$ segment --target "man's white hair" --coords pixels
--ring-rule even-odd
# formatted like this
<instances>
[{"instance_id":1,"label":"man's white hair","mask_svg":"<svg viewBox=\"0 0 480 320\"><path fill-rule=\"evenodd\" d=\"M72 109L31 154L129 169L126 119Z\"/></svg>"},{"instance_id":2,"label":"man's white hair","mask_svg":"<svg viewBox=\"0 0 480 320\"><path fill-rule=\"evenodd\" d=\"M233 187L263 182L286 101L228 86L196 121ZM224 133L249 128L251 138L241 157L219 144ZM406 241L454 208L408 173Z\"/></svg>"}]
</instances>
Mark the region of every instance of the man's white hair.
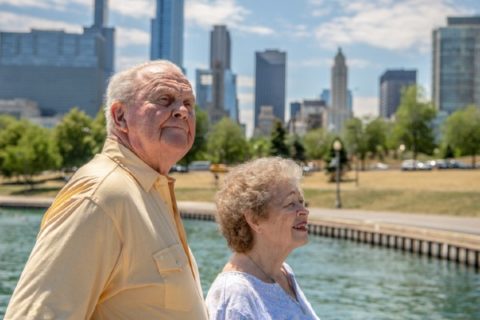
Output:
<instances>
[{"instance_id":1,"label":"man's white hair","mask_svg":"<svg viewBox=\"0 0 480 320\"><path fill-rule=\"evenodd\" d=\"M123 103L128 108L135 102L137 95L142 88L141 73L143 69L152 66L158 66L165 70L175 68L178 72L183 74L182 70L177 66L168 60L154 60L134 66L128 69L119 72L115 74L110 78L106 93L105 106L104 110L105 114L107 135L109 135L112 131L114 124L111 113L111 108L114 103L119 102Z\"/></svg>"}]
</instances>

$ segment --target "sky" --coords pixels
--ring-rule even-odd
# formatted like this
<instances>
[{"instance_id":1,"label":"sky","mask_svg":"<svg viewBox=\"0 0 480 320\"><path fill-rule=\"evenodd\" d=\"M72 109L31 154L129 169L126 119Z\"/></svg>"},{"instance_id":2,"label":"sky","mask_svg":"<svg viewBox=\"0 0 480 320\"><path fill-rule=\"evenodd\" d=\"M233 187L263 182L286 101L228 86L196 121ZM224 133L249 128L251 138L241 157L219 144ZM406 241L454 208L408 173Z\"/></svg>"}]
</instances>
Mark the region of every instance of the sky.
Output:
<instances>
[{"instance_id":1,"label":"sky","mask_svg":"<svg viewBox=\"0 0 480 320\"><path fill-rule=\"evenodd\" d=\"M232 46L232 71L237 74L237 88L240 105L240 120L247 125L247 135L251 135L253 118L255 66L255 52L270 49L278 49L287 52L287 84L286 105L293 101L318 98L322 90L330 87L330 75L334 56L340 46L345 56L348 68L348 85L354 96L353 107L355 116L378 115L379 77L388 69L417 69L417 83L423 87L429 98L431 90L431 38L432 30L446 25L446 16L480 15L480 1L476 0L264 0L185 0L184 66L190 81L195 87L195 69L208 68L209 60L210 32L214 24L225 24L230 31ZM62 29L68 32L80 33L83 27L93 24L93 0L0 0L0 31L27 32L31 29ZM155 0L110 0L108 26L116 27L116 70L120 70L149 59L150 33L150 21L155 11Z\"/></svg>"}]
</instances>

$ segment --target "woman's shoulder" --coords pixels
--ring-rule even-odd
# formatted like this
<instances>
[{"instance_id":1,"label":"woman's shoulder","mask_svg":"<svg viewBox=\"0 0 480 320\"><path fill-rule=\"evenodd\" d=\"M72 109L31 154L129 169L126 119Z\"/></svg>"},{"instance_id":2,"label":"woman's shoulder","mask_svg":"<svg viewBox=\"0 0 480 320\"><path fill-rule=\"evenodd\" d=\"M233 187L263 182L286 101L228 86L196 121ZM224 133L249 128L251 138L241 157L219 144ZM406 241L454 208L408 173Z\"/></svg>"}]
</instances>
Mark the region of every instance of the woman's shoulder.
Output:
<instances>
[{"instance_id":1,"label":"woman's shoulder","mask_svg":"<svg viewBox=\"0 0 480 320\"><path fill-rule=\"evenodd\" d=\"M252 277L247 273L236 271L227 271L218 275L208 292L206 302L211 319L224 319L226 314L235 314L249 320L253 315L253 318L264 311L262 305L262 300L259 295L258 285Z\"/></svg>"},{"instance_id":2,"label":"woman's shoulder","mask_svg":"<svg viewBox=\"0 0 480 320\"><path fill-rule=\"evenodd\" d=\"M234 297L241 297L245 296L249 297L255 293L255 284L253 277L247 273L238 271L227 271L219 274L212 284L209 290L207 297L211 295L222 295L229 298Z\"/></svg>"}]
</instances>

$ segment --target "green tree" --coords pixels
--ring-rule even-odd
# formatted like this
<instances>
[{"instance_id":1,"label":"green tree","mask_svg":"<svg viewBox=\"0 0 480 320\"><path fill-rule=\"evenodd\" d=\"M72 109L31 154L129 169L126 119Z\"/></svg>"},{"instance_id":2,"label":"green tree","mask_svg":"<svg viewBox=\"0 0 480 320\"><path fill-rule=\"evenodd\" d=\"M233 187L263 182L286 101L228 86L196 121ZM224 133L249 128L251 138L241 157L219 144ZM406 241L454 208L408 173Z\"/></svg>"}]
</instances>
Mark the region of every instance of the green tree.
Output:
<instances>
[{"instance_id":1,"label":"green tree","mask_svg":"<svg viewBox=\"0 0 480 320\"><path fill-rule=\"evenodd\" d=\"M303 144L305 148L307 160L308 159L312 160L317 159L322 159L328 151L330 144L333 139L333 136L327 133L321 128L319 128L312 130L308 131L303 138Z\"/></svg>"},{"instance_id":2,"label":"green tree","mask_svg":"<svg viewBox=\"0 0 480 320\"><path fill-rule=\"evenodd\" d=\"M73 108L69 113L64 116L60 123L56 126L54 134L56 143L62 158L62 167L65 169L70 169L81 166L89 160L93 156L96 149L96 142L93 133L93 120L88 115L76 108Z\"/></svg>"},{"instance_id":3,"label":"green tree","mask_svg":"<svg viewBox=\"0 0 480 320\"><path fill-rule=\"evenodd\" d=\"M102 107L93 120L91 133L92 131L92 137L95 143L95 145L93 149L93 154L97 154L97 153L101 152L102 149L105 142L106 136L107 135L106 128L106 123L105 114L103 109Z\"/></svg>"},{"instance_id":4,"label":"green tree","mask_svg":"<svg viewBox=\"0 0 480 320\"><path fill-rule=\"evenodd\" d=\"M461 155L468 155L472 156L471 162L473 167L475 166L476 156L480 151L480 110L477 106L472 105L455 112L446 120L444 127L444 143L460 151Z\"/></svg>"},{"instance_id":5,"label":"green tree","mask_svg":"<svg viewBox=\"0 0 480 320\"><path fill-rule=\"evenodd\" d=\"M431 103L424 102L424 95L421 89L415 86L411 86L406 88L403 92L400 105L395 115L395 123L394 134L396 138L397 144L403 143L407 150L412 151L415 161L419 152L430 154L434 151L434 135L432 127L432 121L435 117L436 113Z\"/></svg>"},{"instance_id":6,"label":"green tree","mask_svg":"<svg viewBox=\"0 0 480 320\"><path fill-rule=\"evenodd\" d=\"M29 124L25 126L21 136L15 144L9 144L4 151L4 160L2 166L2 174L8 176L17 175L21 175L25 181L33 188L34 184L33 176L43 171L57 168L61 161L58 151L49 131L36 125Z\"/></svg>"},{"instance_id":7,"label":"green tree","mask_svg":"<svg viewBox=\"0 0 480 320\"><path fill-rule=\"evenodd\" d=\"M244 161L248 155L248 145L241 127L226 116L213 126L211 131L209 132L207 142L207 151L210 159L215 163L223 163L230 164Z\"/></svg>"},{"instance_id":8,"label":"green tree","mask_svg":"<svg viewBox=\"0 0 480 320\"><path fill-rule=\"evenodd\" d=\"M342 147L339 151L340 165L340 171L342 176L349 166L349 162L345 144L339 137L335 137L330 143L328 152L325 154L324 159L326 165L325 167L326 173L330 175L330 182L335 181L335 175L337 166L336 157L336 152L334 148L334 144L335 140L339 140Z\"/></svg>"},{"instance_id":9,"label":"green tree","mask_svg":"<svg viewBox=\"0 0 480 320\"><path fill-rule=\"evenodd\" d=\"M206 157L205 153L207 146L207 135L209 127L208 114L196 105L195 107L196 121L195 138L193 146L180 162L182 164L188 166L192 161L197 160L205 159Z\"/></svg>"},{"instance_id":10,"label":"green tree","mask_svg":"<svg viewBox=\"0 0 480 320\"><path fill-rule=\"evenodd\" d=\"M443 148L442 149L442 155L444 159L450 159L455 157L454 151L453 150L450 144L448 144Z\"/></svg>"},{"instance_id":11,"label":"green tree","mask_svg":"<svg viewBox=\"0 0 480 320\"><path fill-rule=\"evenodd\" d=\"M265 157L269 155L270 145L270 141L268 138L261 136L257 136L259 137L253 137L248 141L250 153L253 158Z\"/></svg>"},{"instance_id":12,"label":"green tree","mask_svg":"<svg viewBox=\"0 0 480 320\"><path fill-rule=\"evenodd\" d=\"M344 134L346 146L347 150L351 153L355 155L355 157L361 161L361 169L365 171L365 161L367 154L368 150L367 143L367 135L365 131L365 127L361 119L357 118L353 118L348 120L345 124L345 130Z\"/></svg>"},{"instance_id":13,"label":"green tree","mask_svg":"<svg viewBox=\"0 0 480 320\"><path fill-rule=\"evenodd\" d=\"M9 168L2 166L5 160L7 147L17 145L22 136L26 129L30 124L27 120L18 120L10 116L2 115L0 118L0 167L3 175L8 176L13 174L9 172Z\"/></svg>"},{"instance_id":14,"label":"green tree","mask_svg":"<svg viewBox=\"0 0 480 320\"><path fill-rule=\"evenodd\" d=\"M366 142L367 151L374 157L380 157L382 160L384 155L388 148L387 143L387 136L388 128L386 123L382 118L377 118L369 122L368 122L365 128Z\"/></svg>"},{"instance_id":15,"label":"green tree","mask_svg":"<svg viewBox=\"0 0 480 320\"><path fill-rule=\"evenodd\" d=\"M304 162L305 162L306 158L306 153L305 148L301 140L297 134L290 136L289 140L290 152L291 158L297 161Z\"/></svg>"},{"instance_id":16,"label":"green tree","mask_svg":"<svg viewBox=\"0 0 480 320\"><path fill-rule=\"evenodd\" d=\"M271 133L270 148L269 154L273 156L290 157L290 153L286 141L286 131L281 122L277 120L274 124L274 128L273 128Z\"/></svg>"}]
</instances>

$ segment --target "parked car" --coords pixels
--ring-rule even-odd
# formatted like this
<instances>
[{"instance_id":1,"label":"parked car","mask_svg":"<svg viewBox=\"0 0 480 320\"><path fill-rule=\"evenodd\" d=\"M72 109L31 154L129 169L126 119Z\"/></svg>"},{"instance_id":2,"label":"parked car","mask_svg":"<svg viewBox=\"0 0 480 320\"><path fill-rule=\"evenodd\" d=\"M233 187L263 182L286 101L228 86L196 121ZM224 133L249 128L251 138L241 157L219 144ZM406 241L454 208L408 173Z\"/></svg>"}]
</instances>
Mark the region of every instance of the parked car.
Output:
<instances>
[{"instance_id":1,"label":"parked car","mask_svg":"<svg viewBox=\"0 0 480 320\"><path fill-rule=\"evenodd\" d=\"M428 163L425 163L417 160L409 159L408 160L404 160L401 165L401 170L404 171L424 170L432 170L432 166Z\"/></svg>"},{"instance_id":2,"label":"parked car","mask_svg":"<svg viewBox=\"0 0 480 320\"><path fill-rule=\"evenodd\" d=\"M211 162L209 161L192 161L188 167L188 169L191 171L206 171L210 170Z\"/></svg>"},{"instance_id":3,"label":"parked car","mask_svg":"<svg viewBox=\"0 0 480 320\"><path fill-rule=\"evenodd\" d=\"M174 172L185 173L189 171L187 166L177 164L171 167L170 172Z\"/></svg>"},{"instance_id":4,"label":"parked car","mask_svg":"<svg viewBox=\"0 0 480 320\"><path fill-rule=\"evenodd\" d=\"M473 168L471 166L464 163L460 161L454 159L451 159L447 160L447 167L450 169L469 169Z\"/></svg>"},{"instance_id":5,"label":"parked car","mask_svg":"<svg viewBox=\"0 0 480 320\"><path fill-rule=\"evenodd\" d=\"M371 165L370 168L372 170L387 170L389 169L389 165L388 165L384 163L378 162L376 163Z\"/></svg>"},{"instance_id":6,"label":"parked car","mask_svg":"<svg viewBox=\"0 0 480 320\"><path fill-rule=\"evenodd\" d=\"M432 160L428 161L429 165L433 168L440 169L446 169L447 167L447 161L443 159L435 159L437 160Z\"/></svg>"}]
</instances>

